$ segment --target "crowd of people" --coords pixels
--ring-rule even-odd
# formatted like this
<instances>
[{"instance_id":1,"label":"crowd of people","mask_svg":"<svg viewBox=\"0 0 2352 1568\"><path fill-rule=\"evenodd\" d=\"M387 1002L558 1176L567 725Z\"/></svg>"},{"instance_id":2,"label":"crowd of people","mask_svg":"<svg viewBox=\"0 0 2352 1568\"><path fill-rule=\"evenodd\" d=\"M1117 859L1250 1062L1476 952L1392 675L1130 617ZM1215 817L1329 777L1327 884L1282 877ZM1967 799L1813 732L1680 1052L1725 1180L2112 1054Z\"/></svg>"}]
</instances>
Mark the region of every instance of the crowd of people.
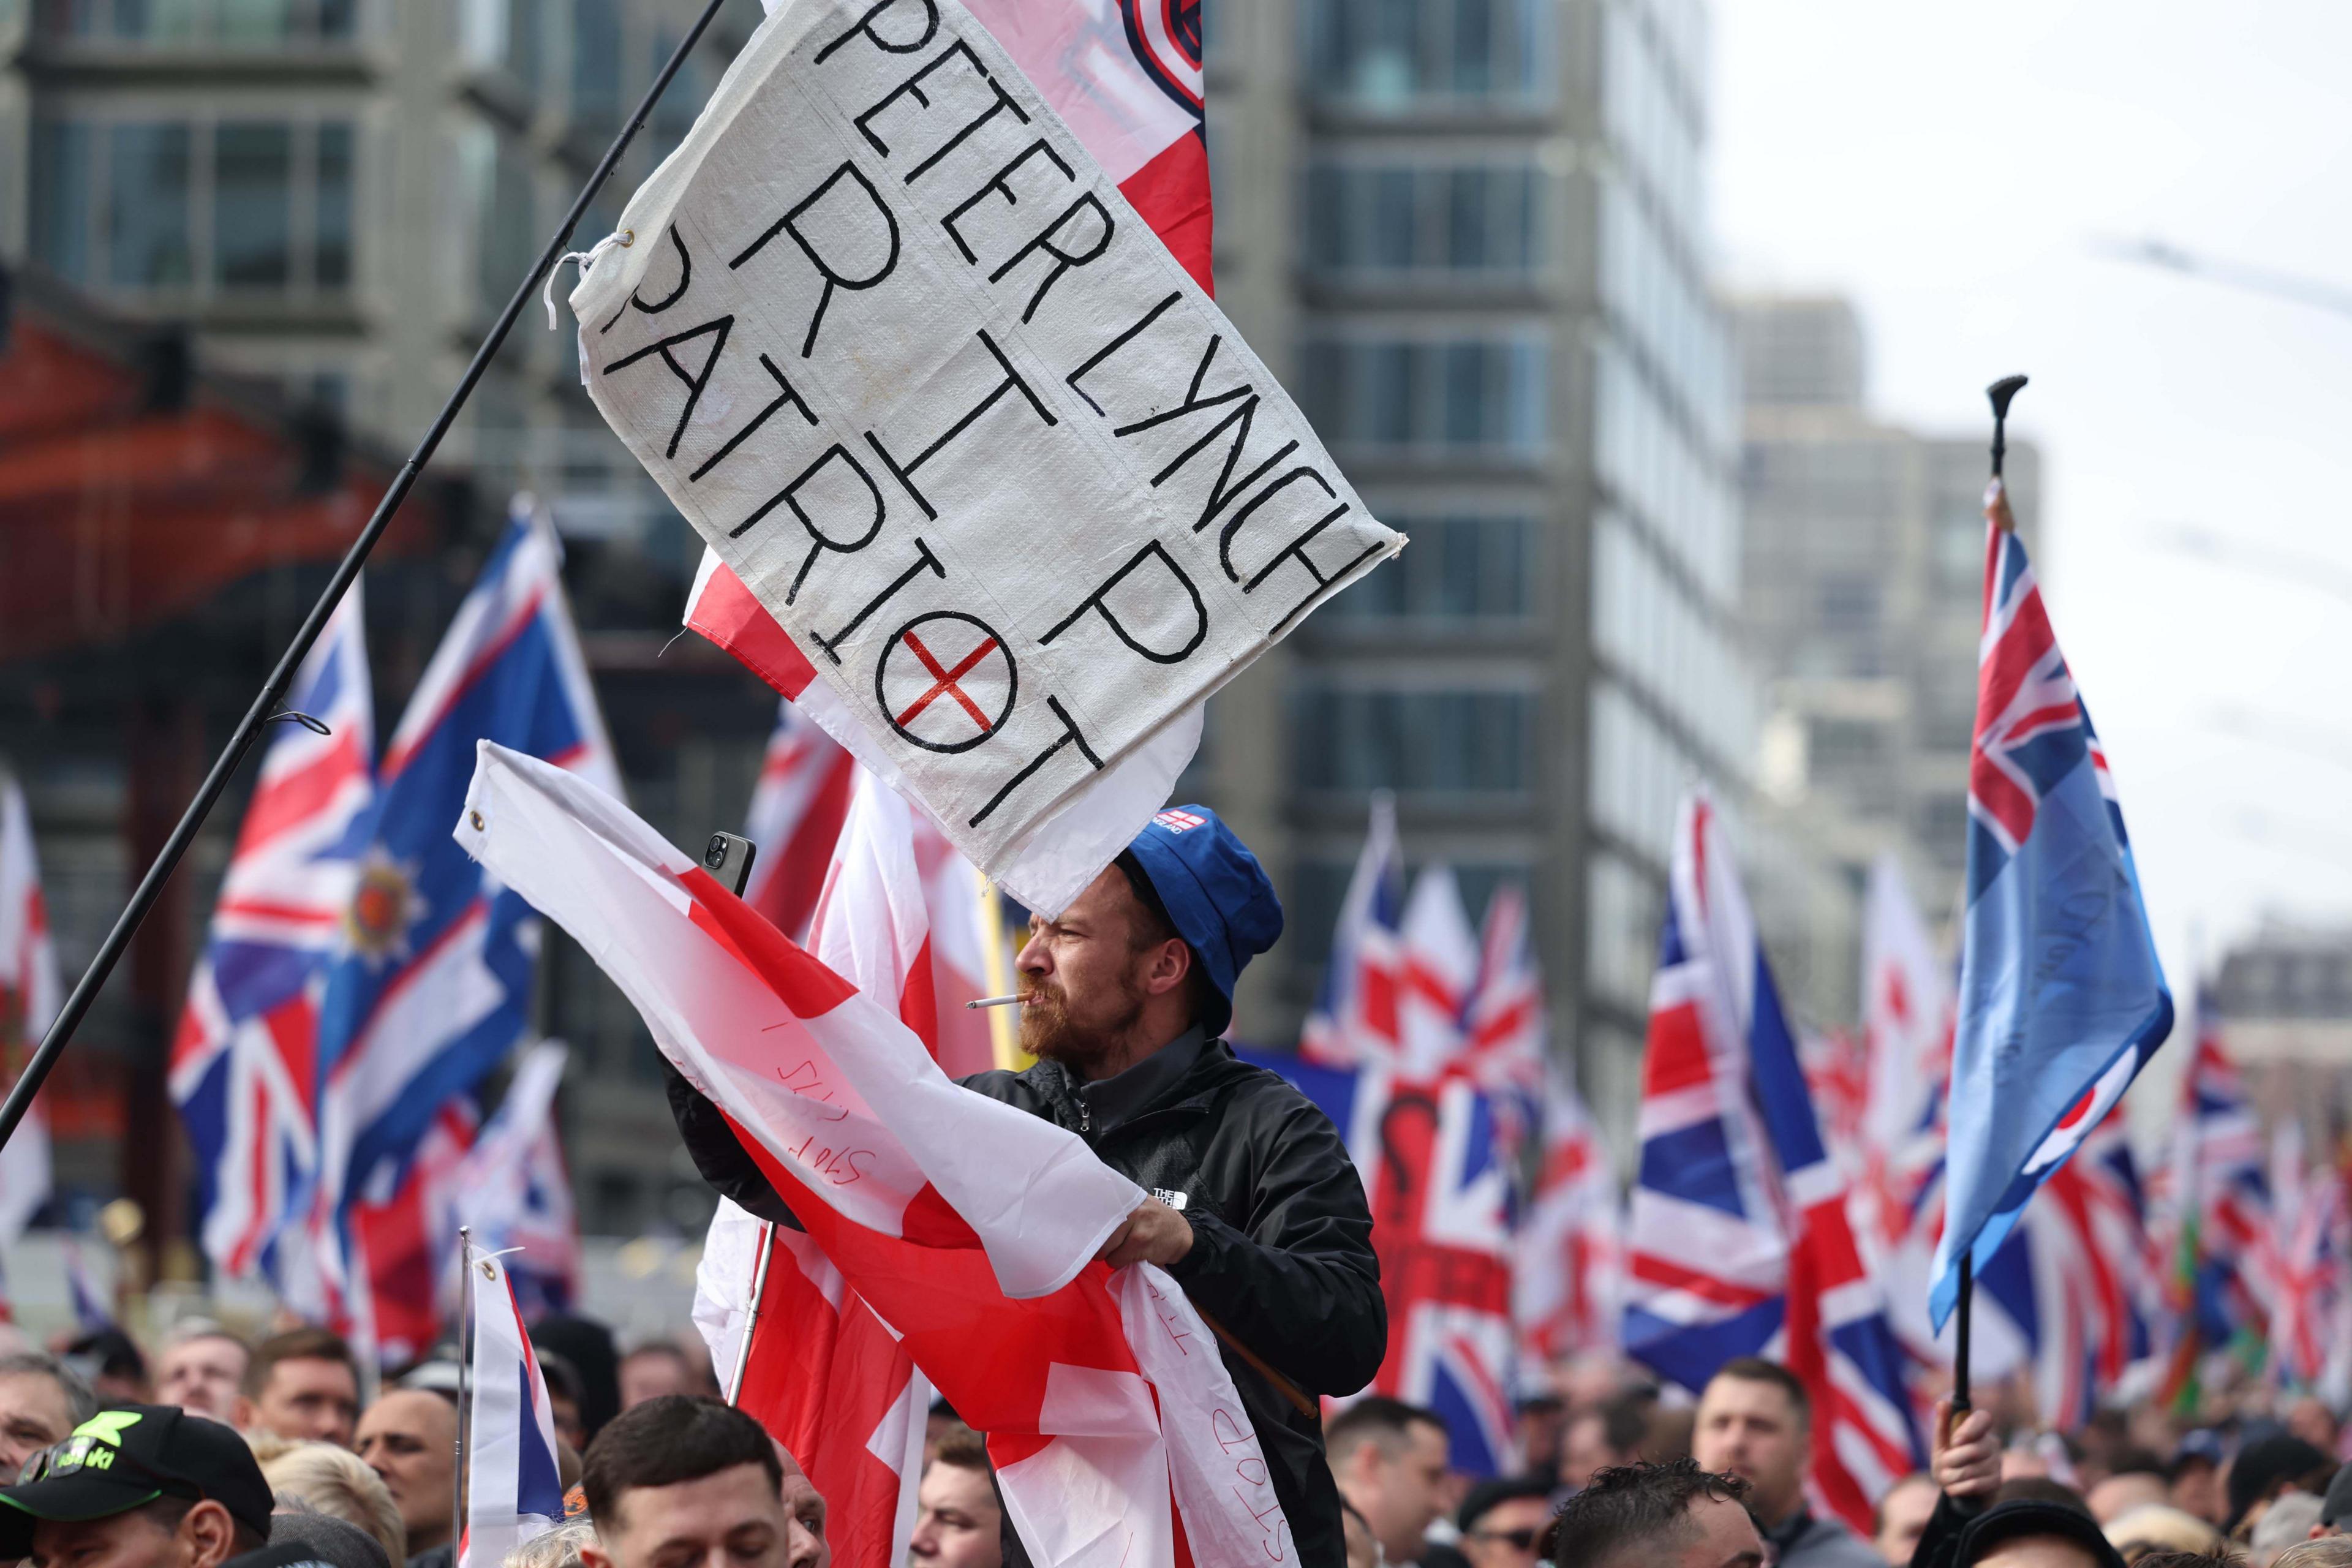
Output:
<instances>
[{"instance_id":1,"label":"crowd of people","mask_svg":"<svg viewBox=\"0 0 2352 1568\"><path fill-rule=\"evenodd\" d=\"M1326 1423L1328 1459L1346 1507L1350 1564L1418 1564L1422 1568L1532 1568L1538 1562L1608 1568L1621 1557L1647 1568L1971 1568L2000 1557L2000 1568L2352 1568L2352 1434L2323 1402L2306 1397L2259 1415L2209 1407L2194 1426L2149 1402L2102 1412L2081 1435L2046 1434L1996 1390L1995 1408L1937 1413L1934 1462L1879 1497L1868 1537L1815 1508L1808 1484L1815 1418L1804 1384L1779 1363L1748 1357L1725 1363L1695 1401L1678 1397L1624 1363L1597 1357L1560 1368L1551 1389L1519 1404L1517 1437L1528 1465L1520 1476L1472 1482L1448 1470L1448 1428L1438 1413L1379 1397L1350 1404Z\"/></svg>"},{"instance_id":2,"label":"crowd of people","mask_svg":"<svg viewBox=\"0 0 2352 1568\"><path fill-rule=\"evenodd\" d=\"M296 1327L254 1342L211 1320L183 1321L151 1353L118 1329L42 1352L12 1329L0 1329L0 1475L20 1478L0 1495L0 1563L26 1561L38 1568L455 1568L461 1384L453 1349L426 1359L373 1390L349 1344L327 1329ZM562 1315L536 1325L568 1517L514 1552L506 1568L681 1568L721 1556L782 1568L829 1568L824 1502L793 1458L753 1421L722 1404L707 1353L695 1341L656 1340L623 1351L601 1323ZM909 1561L925 1568L998 1568L1002 1519L983 1441L943 1409L931 1420Z\"/></svg>"},{"instance_id":3,"label":"crowd of people","mask_svg":"<svg viewBox=\"0 0 2352 1568\"><path fill-rule=\"evenodd\" d=\"M1936 1412L1933 1463L1880 1497L1868 1538L1811 1506L1807 1485L1814 1418L1804 1384L1780 1363L1749 1357L1727 1363L1694 1401L1677 1399L1622 1363L1597 1357L1560 1368L1549 1390L1517 1407L1523 1473L1472 1481L1451 1469L1447 1425L1436 1412L1375 1395L1331 1410L1323 1426L1329 1473L1341 1500L1348 1568L2352 1568L2352 1432L2319 1400L2189 1427L2149 1405L2105 1412L2084 1433L2061 1438L1999 1408ZM184 1321L150 1354L116 1330L50 1352L0 1342L0 1469L21 1478L0 1495L0 1559L60 1568L455 1568L459 1382L453 1354L432 1356L373 1391L345 1342L321 1328L294 1328L253 1343L216 1322ZM788 1451L720 1398L708 1357L692 1340L655 1340L623 1351L601 1323L561 1315L536 1326L567 1503L564 1521L516 1550L499 1568L830 1568L826 1503ZM940 1405L929 1421L908 1568L1003 1568L1017 1561L983 1440Z\"/></svg>"}]
</instances>

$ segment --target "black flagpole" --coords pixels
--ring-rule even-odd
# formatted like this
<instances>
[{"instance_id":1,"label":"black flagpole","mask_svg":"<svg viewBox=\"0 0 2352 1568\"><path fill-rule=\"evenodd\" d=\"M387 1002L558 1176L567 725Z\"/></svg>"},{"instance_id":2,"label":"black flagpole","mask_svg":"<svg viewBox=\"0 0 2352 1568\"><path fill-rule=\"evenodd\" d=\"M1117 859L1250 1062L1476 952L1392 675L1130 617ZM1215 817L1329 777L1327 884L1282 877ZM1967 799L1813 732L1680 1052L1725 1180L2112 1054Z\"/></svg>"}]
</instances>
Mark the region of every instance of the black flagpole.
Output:
<instances>
[{"instance_id":1,"label":"black flagpole","mask_svg":"<svg viewBox=\"0 0 2352 1568\"><path fill-rule=\"evenodd\" d=\"M1994 430L1990 447L1991 477L1998 479L2002 477L2005 454L2005 424L2010 405L2015 395L2028 384L2029 377L2021 374L2005 377L1990 384L1986 391L1993 410Z\"/></svg>"},{"instance_id":2,"label":"black flagpole","mask_svg":"<svg viewBox=\"0 0 2352 1568\"><path fill-rule=\"evenodd\" d=\"M0 1107L0 1148L11 1139L44 1081L263 728L278 717L317 723L277 710L295 674L523 311L572 239L575 229L656 103L727 0L709 0L593 171L559 228L500 314L448 398L394 480L206 775L200 788Z\"/></svg>"},{"instance_id":3,"label":"black flagpole","mask_svg":"<svg viewBox=\"0 0 2352 1568\"><path fill-rule=\"evenodd\" d=\"M1971 1340L1971 1315L1974 1282L1971 1253L1964 1251L1958 1261L1958 1287L1956 1308L1954 1383L1950 1407L1955 1418L1971 1408L1969 1391ZM1986 389L1995 416L1990 448L1991 477L1997 481L2002 479L2006 447L2005 424L2011 400L2029 382L2025 375L2012 375L1997 381Z\"/></svg>"}]
</instances>

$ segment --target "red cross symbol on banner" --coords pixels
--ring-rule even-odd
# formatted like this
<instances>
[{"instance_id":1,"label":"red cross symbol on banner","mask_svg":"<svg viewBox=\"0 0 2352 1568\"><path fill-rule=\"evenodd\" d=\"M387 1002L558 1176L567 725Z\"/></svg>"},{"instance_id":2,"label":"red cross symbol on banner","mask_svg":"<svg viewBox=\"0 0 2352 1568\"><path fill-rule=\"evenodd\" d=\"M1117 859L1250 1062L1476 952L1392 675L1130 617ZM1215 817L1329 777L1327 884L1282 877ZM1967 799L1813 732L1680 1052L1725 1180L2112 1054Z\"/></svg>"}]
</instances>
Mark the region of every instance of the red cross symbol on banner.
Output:
<instances>
[{"instance_id":1,"label":"red cross symbol on banner","mask_svg":"<svg viewBox=\"0 0 2352 1568\"><path fill-rule=\"evenodd\" d=\"M951 753L967 750L989 739L1011 714L1018 679L1010 652L995 631L973 616L955 612L935 612L917 618L897 631L886 646L877 669L876 700L892 728L904 740L926 750Z\"/></svg>"}]
</instances>

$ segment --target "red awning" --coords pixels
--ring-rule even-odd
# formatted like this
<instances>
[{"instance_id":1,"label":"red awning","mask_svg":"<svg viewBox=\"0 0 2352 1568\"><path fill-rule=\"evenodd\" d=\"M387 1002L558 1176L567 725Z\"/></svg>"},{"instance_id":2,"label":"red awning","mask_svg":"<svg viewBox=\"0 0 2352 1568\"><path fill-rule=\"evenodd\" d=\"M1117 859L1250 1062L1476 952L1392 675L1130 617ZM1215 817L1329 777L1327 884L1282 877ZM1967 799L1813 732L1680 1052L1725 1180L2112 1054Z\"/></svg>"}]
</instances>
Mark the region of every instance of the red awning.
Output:
<instances>
[{"instance_id":1,"label":"red awning","mask_svg":"<svg viewBox=\"0 0 2352 1568\"><path fill-rule=\"evenodd\" d=\"M366 460L348 461L331 488L303 487L304 441L293 419L198 378L182 408L153 410L150 374L124 346L124 330L77 326L22 308L0 352L0 661L116 640L188 609L227 584L266 567L339 557L355 537L391 479L390 469ZM414 501L395 522L383 547L396 552L425 537Z\"/></svg>"}]
</instances>

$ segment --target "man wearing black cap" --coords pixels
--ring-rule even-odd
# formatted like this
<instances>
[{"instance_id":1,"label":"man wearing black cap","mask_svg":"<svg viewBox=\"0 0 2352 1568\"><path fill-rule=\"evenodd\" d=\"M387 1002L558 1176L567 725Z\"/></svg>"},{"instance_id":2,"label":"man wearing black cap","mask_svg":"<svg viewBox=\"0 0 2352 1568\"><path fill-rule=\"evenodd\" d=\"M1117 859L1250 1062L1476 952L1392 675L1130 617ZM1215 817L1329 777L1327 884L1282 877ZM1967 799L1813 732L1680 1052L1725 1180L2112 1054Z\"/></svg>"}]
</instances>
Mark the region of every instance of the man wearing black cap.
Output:
<instances>
[{"instance_id":1,"label":"man wearing black cap","mask_svg":"<svg viewBox=\"0 0 2352 1568\"><path fill-rule=\"evenodd\" d=\"M2124 1568L2122 1557L2087 1511L2073 1505L2032 1500L2000 1502L1969 1521L1959 1533L1953 1568Z\"/></svg>"},{"instance_id":2,"label":"man wearing black cap","mask_svg":"<svg viewBox=\"0 0 2352 1568\"><path fill-rule=\"evenodd\" d=\"M269 1538L273 1498L250 1449L231 1427L173 1406L133 1405L99 1411L65 1439L32 1458L17 1483L0 1491L0 1560L28 1559L36 1568L217 1568L232 1556L260 1548Z\"/></svg>"},{"instance_id":3,"label":"man wearing black cap","mask_svg":"<svg viewBox=\"0 0 2352 1568\"><path fill-rule=\"evenodd\" d=\"M2323 1494L2336 1467L2331 1457L2305 1439L2279 1432L2249 1443L2239 1452L2230 1468L2226 1486L2229 1515L2223 1526L2225 1533L2235 1534L2241 1527L2256 1521L2276 1498L2292 1489Z\"/></svg>"},{"instance_id":4,"label":"man wearing black cap","mask_svg":"<svg viewBox=\"0 0 2352 1568\"><path fill-rule=\"evenodd\" d=\"M1362 1184L1331 1121L1278 1076L1239 1062L1223 1040L1237 974L1281 935L1282 913L1270 882L1248 848L1206 806L1166 809L1054 921L1036 916L1017 961L1023 1002L1022 1043L1039 1060L1025 1071L975 1074L964 1086L1076 1131L1107 1164L1152 1194L1107 1243L1101 1257L1114 1268L1148 1260L1167 1268L1219 1331L1223 1359L1250 1416L1303 1563L1318 1568L1343 1561L1339 1500L1324 1458L1316 1395L1353 1394L1371 1379L1385 1352L1387 1327ZM671 1071L671 1106L705 1179L752 1214L789 1224L789 1213L712 1107Z\"/></svg>"}]
</instances>

